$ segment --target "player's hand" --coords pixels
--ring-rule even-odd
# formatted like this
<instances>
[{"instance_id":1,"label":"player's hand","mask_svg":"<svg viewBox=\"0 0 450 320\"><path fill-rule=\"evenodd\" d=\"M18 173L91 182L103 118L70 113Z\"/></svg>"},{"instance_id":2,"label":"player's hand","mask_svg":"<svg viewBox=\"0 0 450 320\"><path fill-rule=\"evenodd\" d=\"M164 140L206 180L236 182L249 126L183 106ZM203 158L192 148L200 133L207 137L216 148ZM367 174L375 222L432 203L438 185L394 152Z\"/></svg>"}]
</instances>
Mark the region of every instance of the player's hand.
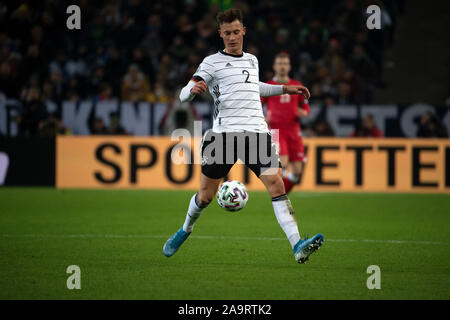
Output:
<instances>
[{"instance_id":1,"label":"player's hand","mask_svg":"<svg viewBox=\"0 0 450 320\"><path fill-rule=\"evenodd\" d=\"M310 98L310 94L309 90L305 87L301 85L283 85L283 93L292 94L299 94L303 95L305 99L309 99Z\"/></svg>"},{"instance_id":2,"label":"player's hand","mask_svg":"<svg viewBox=\"0 0 450 320\"><path fill-rule=\"evenodd\" d=\"M207 90L207 86L205 82L203 81L199 81L194 85L195 86L191 88L190 93L196 95L201 94L201 93L206 91Z\"/></svg>"},{"instance_id":3,"label":"player's hand","mask_svg":"<svg viewBox=\"0 0 450 320\"><path fill-rule=\"evenodd\" d=\"M308 116L308 112L306 110L299 108L298 113L299 118L307 117Z\"/></svg>"}]
</instances>

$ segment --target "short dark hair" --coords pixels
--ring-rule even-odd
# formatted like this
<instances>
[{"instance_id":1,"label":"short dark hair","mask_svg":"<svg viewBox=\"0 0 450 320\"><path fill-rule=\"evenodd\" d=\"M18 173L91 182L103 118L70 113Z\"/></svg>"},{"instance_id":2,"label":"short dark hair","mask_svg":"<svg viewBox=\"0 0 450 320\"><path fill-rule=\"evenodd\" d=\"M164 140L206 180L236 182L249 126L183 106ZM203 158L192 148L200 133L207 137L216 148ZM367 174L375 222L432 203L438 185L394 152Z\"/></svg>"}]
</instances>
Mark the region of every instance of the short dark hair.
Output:
<instances>
[{"instance_id":1,"label":"short dark hair","mask_svg":"<svg viewBox=\"0 0 450 320\"><path fill-rule=\"evenodd\" d=\"M281 51L279 52L275 55L275 56L274 60L278 58L286 58L290 59L290 54L286 51Z\"/></svg>"},{"instance_id":2,"label":"short dark hair","mask_svg":"<svg viewBox=\"0 0 450 320\"><path fill-rule=\"evenodd\" d=\"M243 25L243 17L242 13L240 9L231 8L221 12L219 12L216 17L219 26L224 23L230 23L236 20L239 20Z\"/></svg>"}]
</instances>

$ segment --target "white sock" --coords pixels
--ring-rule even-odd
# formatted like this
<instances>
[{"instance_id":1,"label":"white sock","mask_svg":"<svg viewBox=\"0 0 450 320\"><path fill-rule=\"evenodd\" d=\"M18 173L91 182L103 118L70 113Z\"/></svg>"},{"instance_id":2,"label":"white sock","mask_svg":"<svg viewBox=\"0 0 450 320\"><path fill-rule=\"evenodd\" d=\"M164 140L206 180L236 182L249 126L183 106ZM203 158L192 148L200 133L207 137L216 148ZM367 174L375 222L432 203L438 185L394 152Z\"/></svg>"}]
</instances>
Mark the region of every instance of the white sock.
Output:
<instances>
[{"instance_id":1,"label":"white sock","mask_svg":"<svg viewBox=\"0 0 450 320\"><path fill-rule=\"evenodd\" d=\"M289 198L285 194L280 196L272 199L272 203L276 217L281 227L285 233L292 247L292 249L300 239L297 223L295 217L295 213L290 202Z\"/></svg>"},{"instance_id":2,"label":"white sock","mask_svg":"<svg viewBox=\"0 0 450 320\"><path fill-rule=\"evenodd\" d=\"M203 211L206 207L199 207L197 204L196 197L197 199L197 193L192 196L189 206L189 207L183 227L183 230L188 233L192 232L193 228L194 225L196 221L200 216Z\"/></svg>"}]
</instances>

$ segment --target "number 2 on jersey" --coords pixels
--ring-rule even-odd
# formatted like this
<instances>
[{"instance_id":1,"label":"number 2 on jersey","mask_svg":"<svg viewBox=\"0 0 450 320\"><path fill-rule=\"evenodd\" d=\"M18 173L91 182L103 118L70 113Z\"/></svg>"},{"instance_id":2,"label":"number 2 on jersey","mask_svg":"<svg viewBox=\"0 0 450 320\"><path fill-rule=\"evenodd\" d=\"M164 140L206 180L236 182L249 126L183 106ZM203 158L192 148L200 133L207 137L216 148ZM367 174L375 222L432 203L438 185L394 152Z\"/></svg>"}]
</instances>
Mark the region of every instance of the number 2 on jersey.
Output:
<instances>
[{"instance_id":1,"label":"number 2 on jersey","mask_svg":"<svg viewBox=\"0 0 450 320\"><path fill-rule=\"evenodd\" d=\"M244 71L243 69L242 74L247 74L247 79L246 77L245 83L250 83L252 82L248 81L250 75L249 71L245 70Z\"/></svg>"}]
</instances>

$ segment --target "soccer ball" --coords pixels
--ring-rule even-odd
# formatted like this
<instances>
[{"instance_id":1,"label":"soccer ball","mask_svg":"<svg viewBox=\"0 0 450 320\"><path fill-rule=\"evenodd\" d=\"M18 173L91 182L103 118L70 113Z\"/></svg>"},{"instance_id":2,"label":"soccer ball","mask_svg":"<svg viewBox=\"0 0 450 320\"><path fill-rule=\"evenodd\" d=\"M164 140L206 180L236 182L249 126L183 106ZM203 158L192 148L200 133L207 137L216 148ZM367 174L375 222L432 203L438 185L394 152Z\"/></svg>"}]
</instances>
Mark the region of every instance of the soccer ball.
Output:
<instances>
[{"instance_id":1,"label":"soccer ball","mask_svg":"<svg viewBox=\"0 0 450 320\"><path fill-rule=\"evenodd\" d=\"M217 194L216 193L218 203L222 208L228 211L236 211L240 210L245 207L248 200L248 193L246 188L243 183L235 180L230 180L222 183L219 188Z\"/></svg>"}]
</instances>

